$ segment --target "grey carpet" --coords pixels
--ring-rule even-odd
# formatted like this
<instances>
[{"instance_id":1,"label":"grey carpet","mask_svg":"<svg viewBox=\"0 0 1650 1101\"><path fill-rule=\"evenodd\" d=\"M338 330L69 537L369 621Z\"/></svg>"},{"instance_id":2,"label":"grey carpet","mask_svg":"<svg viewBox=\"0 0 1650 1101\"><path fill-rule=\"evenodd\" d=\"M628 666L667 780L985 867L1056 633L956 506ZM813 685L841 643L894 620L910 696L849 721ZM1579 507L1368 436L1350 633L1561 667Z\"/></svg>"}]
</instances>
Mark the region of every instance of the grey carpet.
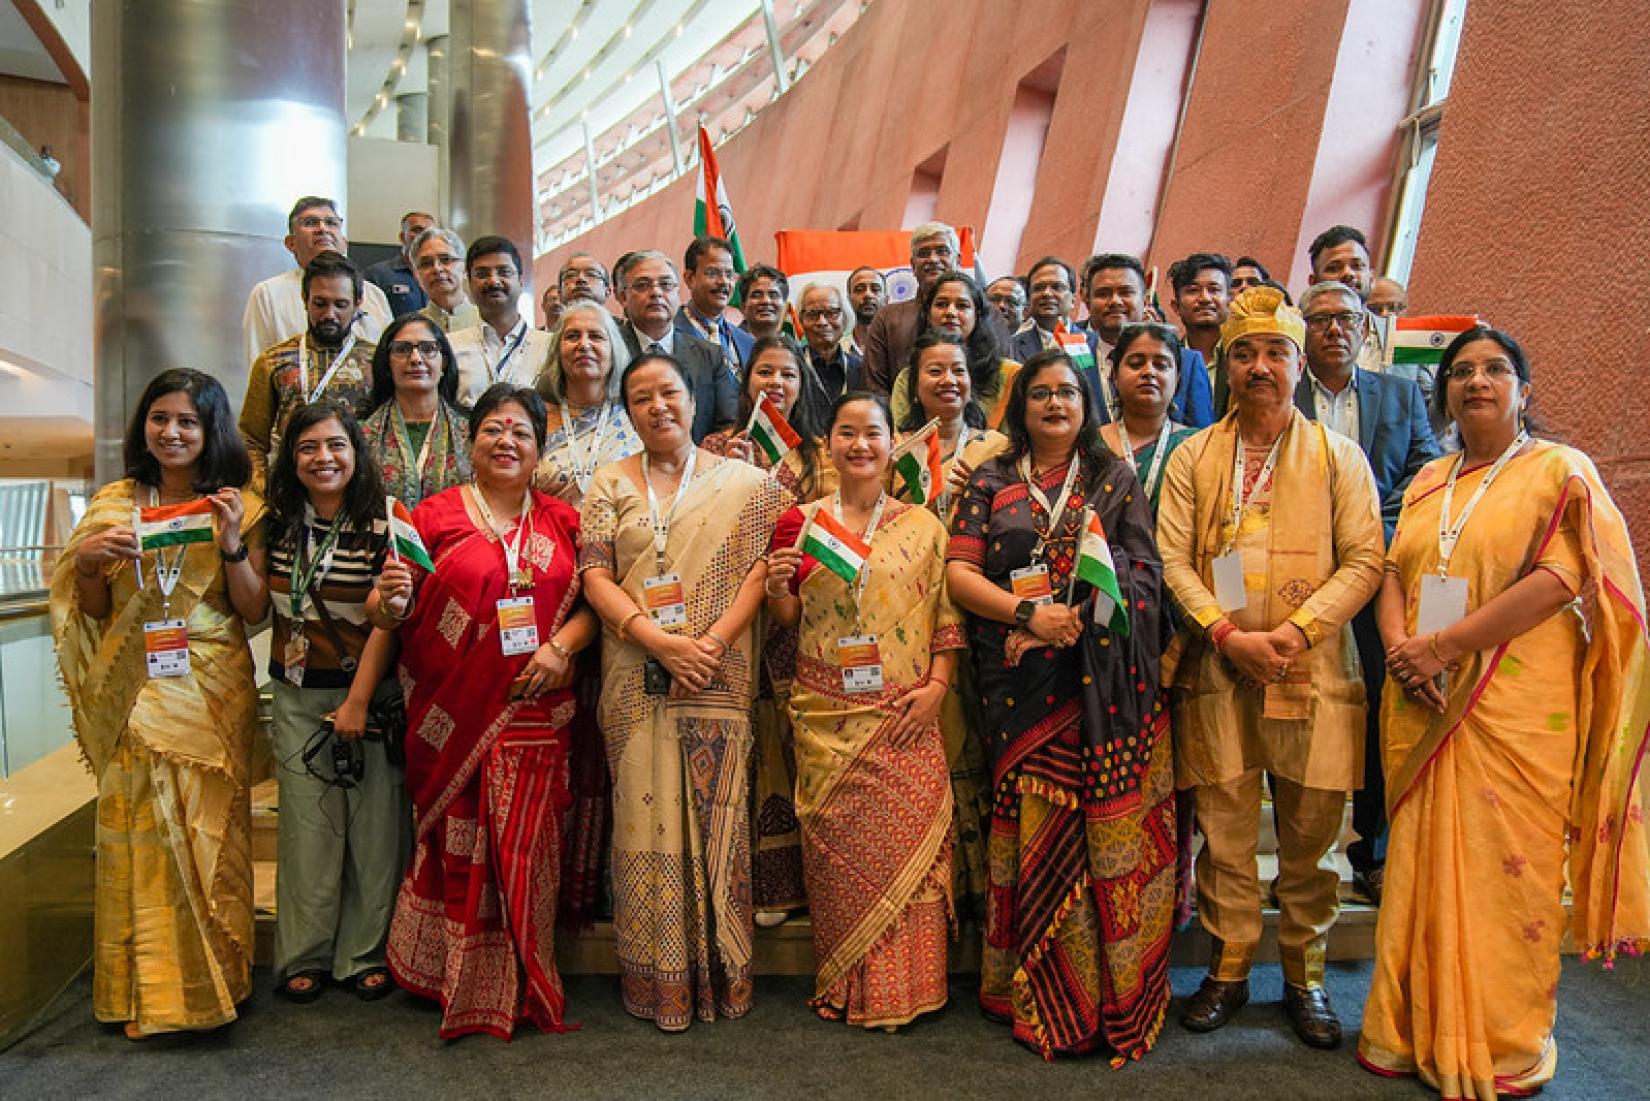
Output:
<instances>
[{"instance_id":1,"label":"grey carpet","mask_svg":"<svg viewBox=\"0 0 1650 1101\"><path fill-rule=\"evenodd\" d=\"M1141 1062L1113 1072L1100 1057L1047 1064L1010 1040L1006 1028L984 1020L974 1007L970 982L956 981L947 1010L893 1037L818 1021L804 1005L809 983L799 978L762 979L755 1009L746 1019L695 1025L686 1035L665 1035L622 1012L614 978L581 975L567 981L571 1014L584 1028L562 1036L523 1032L509 1044L481 1035L446 1044L436 1038L438 1015L432 1006L401 993L369 1006L336 989L312 1006L294 1006L271 995L268 972L259 970L256 992L237 1023L210 1035L160 1037L136 1045L91 1018L89 981L84 978L61 997L32 1034L0 1056L0 1097L45 1100L101 1097L250 1098L345 1097L412 1098L848 1098L860 1101L913 1097L990 1098L999 1101L1110 1097L1207 1101L1230 1098L1424 1099L1433 1096L1416 1082L1380 1080L1361 1070L1352 1055L1370 964L1333 965L1329 987L1350 1039L1340 1052L1313 1052L1296 1041L1277 1005L1282 985L1276 966L1257 968L1251 1004L1224 1031L1192 1036L1171 1019L1156 1050ZM1560 990L1558 1079L1543 1095L1550 1098L1650 1098L1650 960L1627 960L1612 973L1569 959ZM1182 997L1196 987L1201 971L1182 967L1173 973L1174 990Z\"/></svg>"}]
</instances>

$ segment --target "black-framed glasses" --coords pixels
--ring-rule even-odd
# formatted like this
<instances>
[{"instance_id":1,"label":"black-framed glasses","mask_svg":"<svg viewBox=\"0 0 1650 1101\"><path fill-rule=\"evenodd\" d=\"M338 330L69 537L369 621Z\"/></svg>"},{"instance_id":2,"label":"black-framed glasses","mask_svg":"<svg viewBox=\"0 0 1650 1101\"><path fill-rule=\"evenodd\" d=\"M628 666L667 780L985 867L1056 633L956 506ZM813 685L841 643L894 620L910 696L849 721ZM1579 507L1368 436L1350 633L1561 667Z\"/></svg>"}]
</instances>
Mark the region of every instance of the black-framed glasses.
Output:
<instances>
[{"instance_id":1,"label":"black-framed glasses","mask_svg":"<svg viewBox=\"0 0 1650 1101\"><path fill-rule=\"evenodd\" d=\"M412 341L396 340L389 343L388 348L390 356L402 359L409 358L415 350L422 356L427 359L437 356L440 352L440 346L435 340Z\"/></svg>"}]
</instances>

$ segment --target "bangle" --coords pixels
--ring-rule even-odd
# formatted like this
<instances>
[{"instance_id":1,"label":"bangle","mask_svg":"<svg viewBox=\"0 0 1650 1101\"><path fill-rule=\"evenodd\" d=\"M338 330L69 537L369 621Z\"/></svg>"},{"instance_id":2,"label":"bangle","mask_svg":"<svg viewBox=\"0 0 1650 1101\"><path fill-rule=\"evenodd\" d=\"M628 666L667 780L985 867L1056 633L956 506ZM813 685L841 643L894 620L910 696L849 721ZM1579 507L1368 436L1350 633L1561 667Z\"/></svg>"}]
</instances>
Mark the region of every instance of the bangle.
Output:
<instances>
[{"instance_id":1,"label":"bangle","mask_svg":"<svg viewBox=\"0 0 1650 1101\"><path fill-rule=\"evenodd\" d=\"M546 644L559 656L568 662L573 659L573 652L552 637Z\"/></svg>"},{"instance_id":2,"label":"bangle","mask_svg":"<svg viewBox=\"0 0 1650 1101\"><path fill-rule=\"evenodd\" d=\"M380 601L379 608L380 612L390 623L397 624L403 623L410 616L412 608L412 598L409 599L399 615L389 608L384 601Z\"/></svg>"},{"instance_id":3,"label":"bangle","mask_svg":"<svg viewBox=\"0 0 1650 1101\"><path fill-rule=\"evenodd\" d=\"M227 564L235 564L246 560L249 555L249 546L243 541L237 551L232 553L224 552L220 549L220 556L222 561Z\"/></svg>"},{"instance_id":4,"label":"bangle","mask_svg":"<svg viewBox=\"0 0 1650 1101\"><path fill-rule=\"evenodd\" d=\"M782 587L777 593L765 583L764 588L765 595L768 599L779 600L792 595L789 591L788 587Z\"/></svg>"},{"instance_id":5,"label":"bangle","mask_svg":"<svg viewBox=\"0 0 1650 1101\"><path fill-rule=\"evenodd\" d=\"M634 610L619 621L615 631L621 641L629 642L630 641L626 631L628 624L635 618L644 614L639 610Z\"/></svg>"},{"instance_id":6,"label":"bangle","mask_svg":"<svg viewBox=\"0 0 1650 1101\"><path fill-rule=\"evenodd\" d=\"M951 686L951 682L942 678L931 675L926 677L926 682L930 684L941 684L948 692Z\"/></svg>"},{"instance_id":7,"label":"bangle","mask_svg":"<svg viewBox=\"0 0 1650 1101\"><path fill-rule=\"evenodd\" d=\"M1441 653L1438 646L1438 639L1441 632L1437 630L1428 636L1428 646L1430 651L1434 658L1438 660L1441 665L1447 666L1450 664Z\"/></svg>"},{"instance_id":8,"label":"bangle","mask_svg":"<svg viewBox=\"0 0 1650 1101\"><path fill-rule=\"evenodd\" d=\"M704 635L721 646L724 654L731 649L730 644L713 630L707 629Z\"/></svg>"},{"instance_id":9,"label":"bangle","mask_svg":"<svg viewBox=\"0 0 1650 1101\"><path fill-rule=\"evenodd\" d=\"M1228 637L1237 631L1236 626L1229 621L1223 621L1215 626L1209 633L1211 644L1217 653L1223 653L1223 646Z\"/></svg>"}]
</instances>

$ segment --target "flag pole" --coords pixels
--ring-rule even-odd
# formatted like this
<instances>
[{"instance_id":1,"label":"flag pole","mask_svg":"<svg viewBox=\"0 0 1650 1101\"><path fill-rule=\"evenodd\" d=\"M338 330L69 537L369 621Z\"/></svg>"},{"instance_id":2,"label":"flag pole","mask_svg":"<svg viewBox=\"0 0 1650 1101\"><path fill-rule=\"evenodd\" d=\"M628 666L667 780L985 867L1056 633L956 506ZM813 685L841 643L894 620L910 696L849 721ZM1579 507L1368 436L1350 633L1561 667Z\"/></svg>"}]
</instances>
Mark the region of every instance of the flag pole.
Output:
<instances>
[{"instance_id":1,"label":"flag pole","mask_svg":"<svg viewBox=\"0 0 1650 1101\"><path fill-rule=\"evenodd\" d=\"M141 509L134 505L132 514L134 537L138 543L139 551L139 556L134 563L134 570L136 574L139 589L145 588L143 575L142 560Z\"/></svg>"},{"instance_id":2,"label":"flag pole","mask_svg":"<svg viewBox=\"0 0 1650 1101\"><path fill-rule=\"evenodd\" d=\"M1077 544L1074 551L1072 573L1068 586L1065 603L1068 608L1073 607L1075 600L1075 592L1078 580L1078 569L1081 559L1083 541L1088 527L1088 520L1092 506L1085 504L1081 514L1078 530Z\"/></svg>"},{"instance_id":3,"label":"flag pole","mask_svg":"<svg viewBox=\"0 0 1650 1101\"><path fill-rule=\"evenodd\" d=\"M402 561L399 551L394 529L394 497L386 495L386 518L389 529L389 549L396 562L400 563Z\"/></svg>"}]
</instances>

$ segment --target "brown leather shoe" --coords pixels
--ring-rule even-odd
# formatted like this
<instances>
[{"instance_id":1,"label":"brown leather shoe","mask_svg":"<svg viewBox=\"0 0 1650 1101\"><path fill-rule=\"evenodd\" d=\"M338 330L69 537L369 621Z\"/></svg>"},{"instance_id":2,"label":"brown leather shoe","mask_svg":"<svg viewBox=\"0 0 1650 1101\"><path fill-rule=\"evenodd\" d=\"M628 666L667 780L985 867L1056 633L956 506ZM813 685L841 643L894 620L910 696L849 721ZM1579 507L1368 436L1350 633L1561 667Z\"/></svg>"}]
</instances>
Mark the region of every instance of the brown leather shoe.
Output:
<instances>
[{"instance_id":1,"label":"brown leather shoe","mask_svg":"<svg viewBox=\"0 0 1650 1101\"><path fill-rule=\"evenodd\" d=\"M1206 976L1197 992L1188 999L1183 1008L1180 1021L1187 1030L1202 1033L1213 1031L1225 1025L1249 1000L1249 986L1247 980L1219 981Z\"/></svg>"},{"instance_id":2,"label":"brown leather shoe","mask_svg":"<svg viewBox=\"0 0 1650 1101\"><path fill-rule=\"evenodd\" d=\"M1303 987L1286 982L1284 986L1284 1008L1296 1033L1304 1043L1315 1048L1326 1049L1338 1048L1342 1040L1342 1026L1330 1003L1326 989L1320 986Z\"/></svg>"}]
</instances>

